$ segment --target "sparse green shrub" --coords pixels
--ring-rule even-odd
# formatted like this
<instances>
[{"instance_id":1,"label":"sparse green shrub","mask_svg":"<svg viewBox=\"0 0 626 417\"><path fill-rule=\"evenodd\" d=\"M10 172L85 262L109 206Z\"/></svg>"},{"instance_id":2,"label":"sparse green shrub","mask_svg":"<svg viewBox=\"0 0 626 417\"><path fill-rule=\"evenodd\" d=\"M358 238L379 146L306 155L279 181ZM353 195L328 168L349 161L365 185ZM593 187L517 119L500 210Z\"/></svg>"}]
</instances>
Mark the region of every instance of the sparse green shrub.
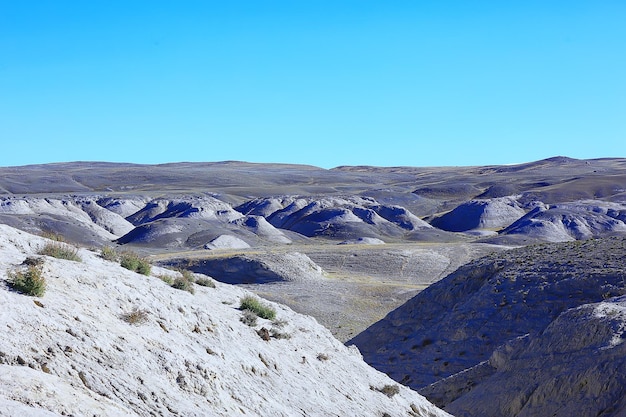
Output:
<instances>
[{"instance_id":1,"label":"sparse green shrub","mask_svg":"<svg viewBox=\"0 0 626 417\"><path fill-rule=\"evenodd\" d=\"M189 293L194 294L195 292L193 285L193 282L183 276L175 279L173 283L171 284L172 288L189 292Z\"/></svg>"},{"instance_id":2,"label":"sparse green shrub","mask_svg":"<svg viewBox=\"0 0 626 417\"><path fill-rule=\"evenodd\" d=\"M177 271L181 274L183 278L191 282L194 282L195 280L195 275L192 271L185 269L177 269Z\"/></svg>"},{"instance_id":3,"label":"sparse green shrub","mask_svg":"<svg viewBox=\"0 0 626 417\"><path fill-rule=\"evenodd\" d=\"M121 316L122 320L130 324L139 325L145 323L148 319L148 312L145 310L141 310L134 308L133 310L127 313L123 313Z\"/></svg>"},{"instance_id":4,"label":"sparse green shrub","mask_svg":"<svg viewBox=\"0 0 626 417\"><path fill-rule=\"evenodd\" d=\"M132 271L145 275L150 275L151 267L150 263L144 258L142 258L136 253L132 251L124 251L120 256L120 265L125 268Z\"/></svg>"},{"instance_id":5,"label":"sparse green shrub","mask_svg":"<svg viewBox=\"0 0 626 417\"><path fill-rule=\"evenodd\" d=\"M42 269L40 265L30 265L25 272L19 271L11 271L7 272L10 284L13 289L25 295L40 297L44 295L46 288L46 280L42 273Z\"/></svg>"},{"instance_id":6,"label":"sparse green shrub","mask_svg":"<svg viewBox=\"0 0 626 417\"><path fill-rule=\"evenodd\" d=\"M216 286L212 279L211 279L207 277L201 277L195 281L195 283L201 286L212 288L215 288Z\"/></svg>"},{"instance_id":7,"label":"sparse green shrub","mask_svg":"<svg viewBox=\"0 0 626 417\"><path fill-rule=\"evenodd\" d=\"M46 243L42 249L38 252L39 254L72 261L81 262L82 260L78 255L78 249L75 247L67 244L63 242L56 241L54 242Z\"/></svg>"},{"instance_id":8,"label":"sparse green shrub","mask_svg":"<svg viewBox=\"0 0 626 417\"><path fill-rule=\"evenodd\" d=\"M240 309L246 311L244 310L249 310L256 314L257 316L268 320L272 320L275 318L276 314L275 310L268 306L263 305L257 298L251 296L247 296L242 298L240 304Z\"/></svg>"},{"instance_id":9,"label":"sparse green shrub","mask_svg":"<svg viewBox=\"0 0 626 417\"><path fill-rule=\"evenodd\" d=\"M172 276L164 274L162 274L157 276L157 278L158 278L167 284L171 286L173 284L174 280L174 279Z\"/></svg>"},{"instance_id":10,"label":"sparse green shrub","mask_svg":"<svg viewBox=\"0 0 626 417\"><path fill-rule=\"evenodd\" d=\"M114 261L114 262L118 261L119 257L119 255L115 248L114 248L110 246L105 246L101 248L100 254L101 258L102 258L109 261Z\"/></svg>"}]
</instances>

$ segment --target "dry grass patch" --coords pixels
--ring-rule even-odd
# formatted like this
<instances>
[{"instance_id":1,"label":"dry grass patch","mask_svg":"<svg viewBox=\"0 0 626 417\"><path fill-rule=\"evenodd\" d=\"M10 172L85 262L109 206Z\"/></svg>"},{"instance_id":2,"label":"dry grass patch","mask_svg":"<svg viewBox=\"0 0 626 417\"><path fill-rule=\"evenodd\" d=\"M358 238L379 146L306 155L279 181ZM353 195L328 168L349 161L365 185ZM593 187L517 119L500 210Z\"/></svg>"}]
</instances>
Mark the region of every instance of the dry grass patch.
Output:
<instances>
[{"instance_id":1,"label":"dry grass patch","mask_svg":"<svg viewBox=\"0 0 626 417\"><path fill-rule=\"evenodd\" d=\"M125 268L132 271L145 275L150 275L151 269L151 265L146 259L141 257L136 253L132 251L126 251L120 254L120 265Z\"/></svg>"},{"instance_id":2,"label":"dry grass patch","mask_svg":"<svg viewBox=\"0 0 626 417\"><path fill-rule=\"evenodd\" d=\"M121 319L130 324L135 325L139 325L147 322L148 318L148 312L145 310L140 310L135 307L132 311L125 313L121 314Z\"/></svg>"},{"instance_id":3,"label":"dry grass patch","mask_svg":"<svg viewBox=\"0 0 626 417\"><path fill-rule=\"evenodd\" d=\"M100 254L101 258L105 259L105 260L117 262L118 261L120 256L116 249L110 246L105 246L101 248Z\"/></svg>"},{"instance_id":4,"label":"dry grass patch","mask_svg":"<svg viewBox=\"0 0 626 417\"><path fill-rule=\"evenodd\" d=\"M45 244L43 248L38 252L40 255L44 255L66 260L81 262L82 260L78 254L78 249L75 247L60 241L54 241Z\"/></svg>"}]
</instances>

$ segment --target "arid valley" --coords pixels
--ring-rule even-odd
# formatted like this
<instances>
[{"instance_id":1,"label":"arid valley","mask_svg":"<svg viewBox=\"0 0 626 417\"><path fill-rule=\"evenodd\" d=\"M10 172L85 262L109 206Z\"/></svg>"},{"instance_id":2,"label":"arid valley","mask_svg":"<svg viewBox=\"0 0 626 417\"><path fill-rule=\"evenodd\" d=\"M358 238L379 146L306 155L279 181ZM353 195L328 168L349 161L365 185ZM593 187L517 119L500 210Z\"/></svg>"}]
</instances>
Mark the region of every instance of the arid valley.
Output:
<instances>
[{"instance_id":1,"label":"arid valley","mask_svg":"<svg viewBox=\"0 0 626 417\"><path fill-rule=\"evenodd\" d=\"M626 408L626 158L582 159L556 157L522 164L467 167L392 167L346 166L328 169L299 165L228 162L149 165L96 162L77 162L0 168L0 392L0 415L331 416L624 416ZM35 271L45 278L45 291L29 296L18 283ZM244 300L250 297L275 313L270 317L246 308ZM59 259L43 248L72 249L78 259ZM130 253L148 269L129 268L122 259Z\"/></svg>"}]
</instances>

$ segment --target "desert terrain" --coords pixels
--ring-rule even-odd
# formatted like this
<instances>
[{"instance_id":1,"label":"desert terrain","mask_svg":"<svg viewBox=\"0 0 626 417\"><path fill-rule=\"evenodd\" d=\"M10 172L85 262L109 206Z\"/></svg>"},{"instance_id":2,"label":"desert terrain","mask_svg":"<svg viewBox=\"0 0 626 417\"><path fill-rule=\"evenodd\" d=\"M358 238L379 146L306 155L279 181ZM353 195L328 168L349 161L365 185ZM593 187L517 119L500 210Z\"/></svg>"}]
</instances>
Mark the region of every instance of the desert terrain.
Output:
<instances>
[{"instance_id":1,"label":"desert terrain","mask_svg":"<svg viewBox=\"0 0 626 417\"><path fill-rule=\"evenodd\" d=\"M5 269L31 255L36 240L59 236L86 255L110 247L122 252L131 250L164 271L183 270L209 277L234 294L252 292L293 312L310 316L340 342L358 347L367 363L390 376L400 385L417 390L438 406L456 416L501 415L513 416L570 415L578 402L594 400L580 415L621 415L625 406L620 401L623 372L620 357L626 270L624 262L626 231L626 159L612 158L585 160L556 157L524 164L474 167L339 167L328 170L310 166L235 162L146 165L83 162L0 168L0 218L5 235L25 233L8 244L11 251L22 250ZM18 364L9 340L3 347L6 366ZM418 400L407 400L398 415L417 412ZM570 346L565 353L556 348L568 333ZM371 415L390 413L377 404ZM601 354L601 366L589 359ZM185 311L189 299L177 301ZM253 412L269 415L271 407ZM14 301L5 299L4 313ZM227 415L228 405L218 409ZM552 364L552 371L539 372Z\"/></svg>"}]
</instances>

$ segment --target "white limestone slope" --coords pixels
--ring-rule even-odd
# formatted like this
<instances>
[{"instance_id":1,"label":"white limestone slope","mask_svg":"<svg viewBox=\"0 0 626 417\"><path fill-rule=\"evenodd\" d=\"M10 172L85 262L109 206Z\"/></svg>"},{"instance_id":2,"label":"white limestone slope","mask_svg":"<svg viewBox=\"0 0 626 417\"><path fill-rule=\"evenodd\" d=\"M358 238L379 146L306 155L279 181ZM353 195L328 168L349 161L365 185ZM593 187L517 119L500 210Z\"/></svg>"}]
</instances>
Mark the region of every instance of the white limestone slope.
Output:
<instances>
[{"instance_id":1,"label":"white limestone slope","mask_svg":"<svg viewBox=\"0 0 626 417\"><path fill-rule=\"evenodd\" d=\"M6 271L18 267L28 257L34 257L45 240L0 224L0 416L55 416L63 415L86 416L100 415L113 416L237 416L448 416L413 391L396 383L364 363L357 349L345 347L311 317L300 315L283 306L270 303L278 312L275 323L260 318L255 328L240 322L239 300L250 293L238 287L217 283L217 288L195 287L195 294L173 289L159 279L130 272L84 248L78 252L84 261L76 262L44 257L43 271L49 285L44 297L35 298L12 291L6 281ZM134 326L121 318L135 309L147 312L147 322ZM256 331L266 328L273 337L266 341ZM153 274L170 272L156 268Z\"/></svg>"}]
</instances>

